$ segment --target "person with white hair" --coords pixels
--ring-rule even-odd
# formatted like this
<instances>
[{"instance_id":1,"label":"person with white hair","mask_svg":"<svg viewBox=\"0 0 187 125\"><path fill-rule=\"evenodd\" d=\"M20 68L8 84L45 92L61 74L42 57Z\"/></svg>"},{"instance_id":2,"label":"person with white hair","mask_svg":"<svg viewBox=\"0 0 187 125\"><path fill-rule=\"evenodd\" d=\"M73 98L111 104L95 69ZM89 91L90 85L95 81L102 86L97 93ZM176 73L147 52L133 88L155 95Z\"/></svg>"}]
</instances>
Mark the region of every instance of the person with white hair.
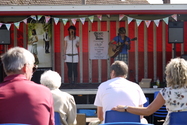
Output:
<instances>
[{"instance_id":1,"label":"person with white hair","mask_svg":"<svg viewBox=\"0 0 187 125\"><path fill-rule=\"evenodd\" d=\"M51 91L54 101L54 110L55 112L59 112L60 116L61 116L61 120L63 125L76 125L77 123L76 118L77 114L77 110L75 101L73 96L67 93L62 91L59 89L61 85L61 77L58 73L54 71L49 70L47 71L46 71L41 75L40 82L43 85L49 88Z\"/></svg>"},{"instance_id":2,"label":"person with white hair","mask_svg":"<svg viewBox=\"0 0 187 125\"><path fill-rule=\"evenodd\" d=\"M35 66L34 64L35 60L33 54L29 51L23 48L19 47L15 47L10 49L5 53L1 56L2 61L4 70L7 76L3 79L5 80L0 84L0 123L18 123L34 125L54 125L54 117L53 100L52 95L47 87L45 87L42 85L37 84L31 81L31 78L33 74Z\"/></svg>"}]
</instances>

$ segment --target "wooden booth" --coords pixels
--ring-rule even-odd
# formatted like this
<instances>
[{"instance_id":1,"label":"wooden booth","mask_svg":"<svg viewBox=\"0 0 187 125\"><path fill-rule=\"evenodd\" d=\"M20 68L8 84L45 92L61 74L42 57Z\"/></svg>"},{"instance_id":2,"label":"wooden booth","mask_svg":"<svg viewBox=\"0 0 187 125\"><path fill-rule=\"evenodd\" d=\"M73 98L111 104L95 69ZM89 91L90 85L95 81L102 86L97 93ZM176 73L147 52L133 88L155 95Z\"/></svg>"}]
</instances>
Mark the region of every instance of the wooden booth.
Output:
<instances>
[{"instance_id":1,"label":"wooden booth","mask_svg":"<svg viewBox=\"0 0 187 125\"><path fill-rule=\"evenodd\" d=\"M38 33L40 41L39 54L40 61L36 76L38 81L40 74L44 71L50 69L57 71L62 77L62 83L68 83L67 74L67 67L62 56L64 47L64 37L68 34L67 30L70 25L74 25L77 29L77 34L80 38L78 73L78 83L100 83L110 78L110 66L114 59L107 56L106 51L93 49L97 45L93 43L92 32L107 32L103 44L103 48L108 48L108 42L114 38L118 33L118 27L125 27L127 31L127 35L131 38L137 37L137 41L131 41L131 48L129 51L129 74L128 79L138 83L144 78L151 78L154 83L158 77L160 79L161 83L165 81L165 76L164 71L166 65L171 58L184 56L182 57L186 58L187 50L187 5L171 5L166 5L95 5L73 6L0 6L0 22L1 26L0 30L0 54L5 53L10 47L19 46L29 49L28 38L30 33L29 29L34 25L39 30ZM42 34L44 26L49 26L51 35L50 48L50 52L47 56L43 51ZM105 54L104 58L91 58L91 54L96 53ZM5 41L1 39L8 33L10 37L4 37Z\"/></svg>"}]
</instances>

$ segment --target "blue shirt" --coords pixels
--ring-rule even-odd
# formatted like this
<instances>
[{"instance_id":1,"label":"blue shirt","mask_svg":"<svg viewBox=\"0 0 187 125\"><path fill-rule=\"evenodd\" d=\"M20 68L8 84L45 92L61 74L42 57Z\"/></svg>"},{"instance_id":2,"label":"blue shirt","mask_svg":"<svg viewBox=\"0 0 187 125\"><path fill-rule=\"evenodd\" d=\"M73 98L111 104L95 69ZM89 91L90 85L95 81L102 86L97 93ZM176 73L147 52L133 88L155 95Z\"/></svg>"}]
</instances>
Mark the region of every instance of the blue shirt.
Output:
<instances>
[{"instance_id":1,"label":"blue shirt","mask_svg":"<svg viewBox=\"0 0 187 125\"><path fill-rule=\"evenodd\" d=\"M117 42L118 44L118 42L123 43L126 41L129 42L130 45L130 38L126 36L125 40L122 40L120 36L116 36L116 38L115 36L113 40ZM121 54L127 54L127 45L124 45L123 49L122 47L122 51Z\"/></svg>"}]
</instances>

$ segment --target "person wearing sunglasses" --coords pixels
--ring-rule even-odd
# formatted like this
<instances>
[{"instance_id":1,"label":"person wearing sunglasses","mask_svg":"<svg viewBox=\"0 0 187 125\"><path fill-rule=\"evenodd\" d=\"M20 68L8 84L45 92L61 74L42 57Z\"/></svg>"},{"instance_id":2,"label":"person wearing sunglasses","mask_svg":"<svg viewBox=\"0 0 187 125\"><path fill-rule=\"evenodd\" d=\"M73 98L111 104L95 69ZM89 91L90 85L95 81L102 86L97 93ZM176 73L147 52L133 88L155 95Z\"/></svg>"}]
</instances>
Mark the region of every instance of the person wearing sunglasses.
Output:
<instances>
[{"instance_id":1,"label":"person wearing sunglasses","mask_svg":"<svg viewBox=\"0 0 187 125\"><path fill-rule=\"evenodd\" d=\"M1 56L2 61L4 70L7 76L3 79L5 80L0 84L0 123L18 123L34 125L54 125L54 118L53 99L52 95L49 89L46 87L42 85L37 84L31 81L31 78L33 74L33 70L37 67L34 65L35 59L33 55L30 51L20 47L13 47Z\"/></svg>"}]
</instances>

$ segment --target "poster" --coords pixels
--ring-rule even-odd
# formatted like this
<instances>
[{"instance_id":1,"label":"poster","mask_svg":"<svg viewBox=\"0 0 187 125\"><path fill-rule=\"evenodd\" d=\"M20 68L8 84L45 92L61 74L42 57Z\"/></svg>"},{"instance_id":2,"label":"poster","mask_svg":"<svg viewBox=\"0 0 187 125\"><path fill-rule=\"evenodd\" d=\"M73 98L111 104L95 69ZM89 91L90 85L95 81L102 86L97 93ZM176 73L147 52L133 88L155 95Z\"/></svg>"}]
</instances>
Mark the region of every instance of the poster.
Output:
<instances>
[{"instance_id":1,"label":"poster","mask_svg":"<svg viewBox=\"0 0 187 125\"><path fill-rule=\"evenodd\" d=\"M51 38L52 35L51 24L37 23L28 23L28 50L32 52L35 58L35 64L38 65L39 68L46 67L52 67L51 50L52 47L50 46L52 45L51 42L52 39Z\"/></svg>"},{"instance_id":2,"label":"poster","mask_svg":"<svg viewBox=\"0 0 187 125\"><path fill-rule=\"evenodd\" d=\"M89 32L89 58L92 59L108 59L108 41L109 43L108 36L109 32L107 31L93 31Z\"/></svg>"}]
</instances>

